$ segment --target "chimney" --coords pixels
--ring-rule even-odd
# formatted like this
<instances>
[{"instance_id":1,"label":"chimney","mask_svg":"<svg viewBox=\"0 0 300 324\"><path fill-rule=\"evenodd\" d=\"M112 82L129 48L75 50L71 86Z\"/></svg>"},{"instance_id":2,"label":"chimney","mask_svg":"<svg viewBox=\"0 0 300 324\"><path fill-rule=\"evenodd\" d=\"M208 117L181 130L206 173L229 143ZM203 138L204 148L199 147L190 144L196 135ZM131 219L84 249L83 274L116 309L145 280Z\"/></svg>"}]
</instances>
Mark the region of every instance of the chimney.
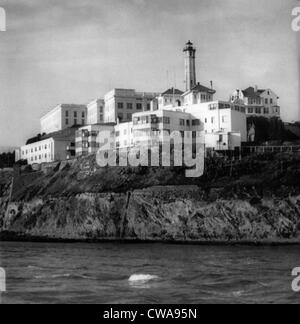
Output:
<instances>
[{"instance_id":1,"label":"chimney","mask_svg":"<svg viewBox=\"0 0 300 324\"><path fill-rule=\"evenodd\" d=\"M255 85L255 93L259 92L258 91L258 87L259 86Z\"/></svg>"},{"instance_id":2,"label":"chimney","mask_svg":"<svg viewBox=\"0 0 300 324\"><path fill-rule=\"evenodd\" d=\"M211 87L212 91L213 89L213 81L210 81Z\"/></svg>"}]
</instances>

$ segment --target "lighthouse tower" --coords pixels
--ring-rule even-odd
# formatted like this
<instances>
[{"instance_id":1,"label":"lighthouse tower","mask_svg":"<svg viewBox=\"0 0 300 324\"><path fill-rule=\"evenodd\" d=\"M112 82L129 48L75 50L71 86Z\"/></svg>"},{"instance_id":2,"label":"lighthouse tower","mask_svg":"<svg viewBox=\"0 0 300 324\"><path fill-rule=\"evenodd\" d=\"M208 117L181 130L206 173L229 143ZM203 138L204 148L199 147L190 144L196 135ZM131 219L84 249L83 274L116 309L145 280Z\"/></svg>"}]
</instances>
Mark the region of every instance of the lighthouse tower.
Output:
<instances>
[{"instance_id":1,"label":"lighthouse tower","mask_svg":"<svg viewBox=\"0 0 300 324\"><path fill-rule=\"evenodd\" d=\"M193 42L192 44L190 40L186 45L183 51L185 54L185 75L186 91L188 91L192 89L192 88L196 86L196 76L195 57L196 50L193 46Z\"/></svg>"}]
</instances>

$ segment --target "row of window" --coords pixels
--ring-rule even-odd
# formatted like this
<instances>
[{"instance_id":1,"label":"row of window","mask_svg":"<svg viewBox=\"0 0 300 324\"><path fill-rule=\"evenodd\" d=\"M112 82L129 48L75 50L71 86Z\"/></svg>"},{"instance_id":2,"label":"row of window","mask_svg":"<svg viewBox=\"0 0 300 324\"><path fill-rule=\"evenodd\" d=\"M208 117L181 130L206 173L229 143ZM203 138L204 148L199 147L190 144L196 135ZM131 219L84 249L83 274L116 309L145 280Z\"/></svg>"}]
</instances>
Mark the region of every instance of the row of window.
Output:
<instances>
[{"instance_id":1,"label":"row of window","mask_svg":"<svg viewBox=\"0 0 300 324\"><path fill-rule=\"evenodd\" d=\"M204 94L201 94L201 100L204 101L211 101L212 100L212 96L207 94L208 95Z\"/></svg>"},{"instance_id":2,"label":"row of window","mask_svg":"<svg viewBox=\"0 0 300 324\"><path fill-rule=\"evenodd\" d=\"M119 137L121 132L120 131L116 131L115 133L116 137ZM128 134L128 130L126 129L123 130L123 135L127 135ZM131 135L133 131L131 127L130 131Z\"/></svg>"},{"instance_id":3,"label":"row of window","mask_svg":"<svg viewBox=\"0 0 300 324\"><path fill-rule=\"evenodd\" d=\"M263 108L258 107L254 108L248 108L248 114L254 114L252 113L259 114L269 114L270 112L269 108Z\"/></svg>"},{"instance_id":4,"label":"row of window","mask_svg":"<svg viewBox=\"0 0 300 324\"><path fill-rule=\"evenodd\" d=\"M142 130L136 130L134 133L134 138L149 137L153 136L152 137L164 135L165 135L166 132L169 136L171 134L170 130L166 129L162 130L157 130L148 129L146 130L140 131ZM191 138L190 137L190 132L180 131L179 131L176 133L181 135L181 137ZM198 132L194 131L191 132L193 138L195 138L196 137Z\"/></svg>"},{"instance_id":5,"label":"row of window","mask_svg":"<svg viewBox=\"0 0 300 324\"><path fill-rule=\"evenodd\" d=\"M44 150L43 149L47 150L48 149L48 145L46 143L46 145L33 148L29 149L31 150L26 150L22 151L22 154L23 156L29 154L27 153L32 153L40 151ZM50 144L49 147L50 149Z\"/></svg>"},{"instance_id":6,"label":"row of window","mask_svg":"<svg viewBox=\"0 0 300 324\"><path fill-rule=\"evenodd\" d=\"M249 105L260 104L264 103L263 102L263 99L253 99L251 98L248 100L249 104ZM264 102L266 105L271 104L271 106L274 102L273 98L267 99L269 98L265 98Z\"/></svg>"},{"instance_id":7,"label":"row of window","mask_svg":"<svg viewBox=\"0 0 300 324\"><path fill-rule=\"evenodd\" d=\"M32 162L37 161L41 161L43 159L47 159L47 154L43 155L40 155L33 157L30 158L31 163ZM51 157L50 153L49 156L50 157Z\"/></svg>"},{"instance_id":8,"label":"row of window","mask_svg":"<svg viewBox=\"0 0 300 324\"><path fill-rule=\"evenodd\" d=\"M143 104L141 103L137 103L136 106L136 110L143 110ZM129 110L133 110L133 103L126 103L126 108ZM125 106L123 102L119 102L118 105L118 109L124 109ZM149 102L146 107L148 108L145 108L149 111L151 108L151 106Z\"/></svg>"},{"instance_id":9,"label":"row of window","mask_svg":"<svg viewBox=\"0 0 300 324\"><path fill-rule=\"evenodd\" d=\"M190 124L190 120L188 120L180 119L179 121L179 125L182 126L186 126L190 127L191 123ZM196 120L192 120L192 126L200 126L200 120L198 119L194 119Z\"/></svg>"},{"instance_id":10,"label":"row of window","mask_svg":"<svg viewBox=\"0 0 300 324\"><path fill-rule=\"evenodd\" d=\"M210 104L209 106L209 110L226 109L232 109L240 112L245 113L246 111L245 107L241 106L235 105L234 106L226 103L218 103L220 104L214 103L216 104Z\"/></svg>"},{"instance_id":11,"label":"row of window","mask_svg":"<svg viewBox=\"0 0 300 324\"><path fill-rule=\"evenodd\" d=\"M74 118L77 118L78 116L78 115L77 111L74 111L73 114ZM65 117L68 118L69 116L69 111L65 111ZM81 115L82 118L85 118L85 112L82 112Z\"/></svg>"},{"instance_id":12,"label":"row of window","mask_svg":"<svg viewBox=\"0 0 300 324\"><path fill-rule=\"evenodd\" d=\"M171 123L171 119L168 117L158 117L154 115L150 116L148 116L136 117L134 118L133 123L135 125L143 124L147 124L151 123L152 124L156 124L160 123L169 124Z\"/></svg>"},{"instance_id":13,"label":"row of window","mask_svg":"<svg viewBox=\"0 0 300 324\"><path fill-rule=\"evenodd\" d=\"M223 116L221 117L222 123L227 123L228 121L228 116ZM215 117L211 117L210 122L211 120L211 124L215 124L216 120L216 119ZM207 125L208 121L208 118L205 118L205 122Z\"/></svg>"},{"instance_id":14,"label":"row of window","mask_svg":"<svg viewBox=\"0 0 300 324\"><path fill-rule=\"evenodd\" d=\"M65 125L70 125L69 120L67 117L65 120ZM74 126L78 125L78 120L76 119L73 120L73 125L76 125ZM81 121L81 125L85 125L85 119L82 119Z\"/></svg>"}]
</instances>

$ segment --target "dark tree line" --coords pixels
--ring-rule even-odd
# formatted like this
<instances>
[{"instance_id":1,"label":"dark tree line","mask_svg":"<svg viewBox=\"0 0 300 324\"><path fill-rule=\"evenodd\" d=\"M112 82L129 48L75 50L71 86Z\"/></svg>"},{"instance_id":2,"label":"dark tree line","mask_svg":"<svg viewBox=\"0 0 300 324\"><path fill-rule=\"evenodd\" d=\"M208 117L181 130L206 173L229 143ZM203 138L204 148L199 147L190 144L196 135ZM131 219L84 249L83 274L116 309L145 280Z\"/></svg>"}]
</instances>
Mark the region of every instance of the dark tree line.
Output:
<instances>
[{"instance_id":1,"label":"dark tree line","mask_svg":"<svg viewBox=\"0 0 300 324\"><path fill-rule=\"evenodd\" d=\"M284 124L281 119L276 118L272 118L268 119L263 117L253 117L247 117L247 126L248 130L254 123L255 127L255 142L260 143L268 141L290 141L298 139L296 136L285 129Z\"/></svg>"},{"instance_id":2,"label":"dark tree line","mask_svg":"<svg viewBox=\"0 0 300 324\"><path fill-rule=\"evenodd\" d=\"M3 168L12 168L14 164L15 160L15 155L16 154L8 152L10 153L4 153L0 154L0 169Z\"/></svg>"}]
</instances>

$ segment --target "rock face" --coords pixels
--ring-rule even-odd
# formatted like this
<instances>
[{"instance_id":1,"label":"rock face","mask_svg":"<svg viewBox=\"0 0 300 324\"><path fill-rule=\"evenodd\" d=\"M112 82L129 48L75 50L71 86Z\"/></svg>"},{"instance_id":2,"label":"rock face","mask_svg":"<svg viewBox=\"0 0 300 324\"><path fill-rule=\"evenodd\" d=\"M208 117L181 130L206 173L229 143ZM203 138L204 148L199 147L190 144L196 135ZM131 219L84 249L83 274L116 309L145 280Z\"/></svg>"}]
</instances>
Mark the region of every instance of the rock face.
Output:
<instances>
[{"instance_id":1,"label":"rock face","mask_svg":"<svg viewBox=\"0 0 300 324\"><path fill-rule=\"evenodd\" d=\"M10 197L12 186L12 180L13 176L12 172L6 172L0 171L0 230L3 226L3 223L8 205Z\"/></svg>"},{"instance_id":2,"label":"rock face","mask_svg":"<svg viewBox=\"0 0 300 324\"><path fill-rule=\"evenodd\" d=\"M124 193L103 193L81 194L70 197L35 199L30 201L9 203L5 213L1 209L2 227L2 235L7 234L23 237L34 237L50 240L119 240L161 241L202 242L273 242L296 241L300 220L300 196L291 197L283 199L255 199L250 201L237 199L229 200L218 200L210 202L204 199L205 193L196 186L189 186L175 187L156 187Z\"/></svg>"},{"instance_id":3,"label":"rock face","mask_svg":"<svg viewBox=\"0 0 300 324\"><path fill-rule=\"evenodd\" d=\"M76 160L71 163L56 163L33 173L29 167L14 174L12 181L12 172L0 172L0 239L75 240L119 240L189 242L275 242L300 242L299 232L300 212L300 154L276 154L248 157L234 164L216 158L206 161L205 175L196 179L185 178L185 168L99 168L93 156Z\"/></svg>"}]
</instances>

